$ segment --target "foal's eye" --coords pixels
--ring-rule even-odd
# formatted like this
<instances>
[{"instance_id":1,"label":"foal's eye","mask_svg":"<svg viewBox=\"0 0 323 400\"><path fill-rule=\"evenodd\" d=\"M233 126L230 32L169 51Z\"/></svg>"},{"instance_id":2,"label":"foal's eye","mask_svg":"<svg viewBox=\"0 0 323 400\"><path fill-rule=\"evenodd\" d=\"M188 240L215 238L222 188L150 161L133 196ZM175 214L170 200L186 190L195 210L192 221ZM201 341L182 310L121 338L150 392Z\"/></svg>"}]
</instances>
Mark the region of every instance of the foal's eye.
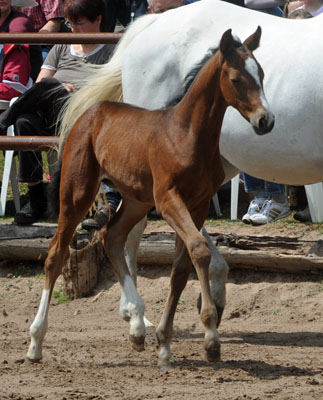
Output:
<instances>
[{"instance_id":1,"label":"foal's eye","mask_svg":"<svg viewBox=\"0 0 323 400\"><path fill-rule=\"evenodd\" d=\"M239 83L241 81L239 77L234 77L236 78L230 78L232 83Z\"/></svg>"}]
</instances>

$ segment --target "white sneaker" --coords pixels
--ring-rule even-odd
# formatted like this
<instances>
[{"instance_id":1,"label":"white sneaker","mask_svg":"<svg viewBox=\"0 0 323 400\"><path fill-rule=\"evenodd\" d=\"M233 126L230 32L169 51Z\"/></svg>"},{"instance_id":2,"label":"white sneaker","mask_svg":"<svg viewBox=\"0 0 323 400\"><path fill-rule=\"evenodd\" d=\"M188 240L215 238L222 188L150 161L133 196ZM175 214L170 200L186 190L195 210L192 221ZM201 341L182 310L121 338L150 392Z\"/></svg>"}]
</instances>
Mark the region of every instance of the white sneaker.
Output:
<instances>
[{"instance_id":1,"label":"white sneaker","mask_svg":"<svg viewBox=\"0 0 323 400\"><path fill-rule=\"evenodd\" d=\"M251 216L260 212L266 199L264 198L257 198L255 197L250 203L247 213L243 215L242 220L244 223L249 224L250 224L251 220L250 221Z\"/></svg>"},{"instance_id":2,"label":"white sneaker","mask_svg":"<svg viewBox=\"0 0 323 400\"><path fill-rule=\"evenodd\" d=\"M287 202L283 204L279 203L274 200L266 200L264 203L260 213L255 214L250 217L250 222L254 225L261 225L273 222L279 219L284 218L290 215L290 210L289 205Z\"/></svg>"}]
</instances>

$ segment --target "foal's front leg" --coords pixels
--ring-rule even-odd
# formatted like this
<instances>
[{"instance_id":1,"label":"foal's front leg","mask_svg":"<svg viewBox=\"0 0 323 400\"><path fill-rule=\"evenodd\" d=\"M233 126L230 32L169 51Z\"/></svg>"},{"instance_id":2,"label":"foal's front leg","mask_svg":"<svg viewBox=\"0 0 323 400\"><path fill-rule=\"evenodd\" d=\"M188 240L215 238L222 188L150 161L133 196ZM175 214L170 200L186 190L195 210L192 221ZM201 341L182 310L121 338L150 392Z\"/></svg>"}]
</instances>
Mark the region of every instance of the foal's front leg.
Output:
<instances>
[{"instance_id":1,"label":"foal's front leg","mask_svg":"<svg viewBox=\"0 0 323 400\"><path fill-rule=\"evenodd\" d=\"M209 248L206 239L202 236L198 230L202 226L207 214L209 207L208 201L200 205L191 215L181 197L176 193L168 192L159 208L162 215L173 228L183 241L185 245L191 260L195 268L200 282L202 295L201 318L205 328L205 338L204 347L207 359L214 362L220 360L220 346L219 337L216 329L217 323L217 314L215 306L212 300L208 276L208 270L211 257ZM176 310L176 296L171 296L166 307L169 311L166 311L165 320L165 326L172 324L172 310ZM179 275L175 274L171 285L171 292L176 285L181 286L181 280L185 280Z\"/></svg>"},{"instance_id":2,"label":"foal's front leg","mask_svg":"<svg viewBox=\"0 0 323 400\"><path fill-rule=\"evenodd\" d=\"M170 366L174 364L174 359L170 348L173 331L173 322L179 298L186 285L190 273L192 269L192 263L183 242L179 236L176 236L176 248L175 259L172 268L170 280L170 291L162 317L156 331L156 334L159 346L159 360L158 364L162 369L166 369Z\"/></svg>"}]
</instances>

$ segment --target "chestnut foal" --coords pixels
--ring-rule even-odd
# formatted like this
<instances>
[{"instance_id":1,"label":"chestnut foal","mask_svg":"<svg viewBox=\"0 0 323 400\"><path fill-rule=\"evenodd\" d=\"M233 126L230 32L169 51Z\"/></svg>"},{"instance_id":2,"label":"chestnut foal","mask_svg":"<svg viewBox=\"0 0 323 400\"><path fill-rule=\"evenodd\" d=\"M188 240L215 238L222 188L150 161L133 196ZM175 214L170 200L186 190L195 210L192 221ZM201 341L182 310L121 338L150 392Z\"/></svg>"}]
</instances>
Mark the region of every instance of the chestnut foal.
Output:
<instances>
[{"instance_id":1,"label":"chestnut foal","mask_svg":"<svg viewBox=\"0 0 323 400\"><path fill-rule=\"evenodd\" d=\"M219 137L224 114L229 105L235 107L252 126L257 134L264 134L270 131L274 124L274 117L269 108L263 90L263 71L251 52L259 46L261 31L260 27L243 44L228 31L223 34L219 49L201 70L183 99L174 107L160 110L150 111L126 104L103 102L90 107L76 122L66 139L62 160L60 191L60 211L57 231L50 244L49 253L45 263L45 285L37 315L30 328L31 342L27 356L32 362L42 359L42 342L46 333L48 310L54 284L69 256L69 244L76 228L94 201L100 182L104 180L122 194L123 199L121 207L109 224L101 230L101 238L120 282L126 303L130 325L130 340L134 349L139 351L144 349L144 305L125 262L124 249L129 232L148 212L154 204L158 211L176 232L176 254L171 274L170 292L164 312L156 332L159 345L159 365L165 369L174 362L170 347L173 321L179 298L187 282L193 263L200 282L202 295L201 318L205 328L205 341L204 346L207 360L214 362L220 360L220 345L217 330L217 310L211 298L208 274L210 251L206 240L199 232L208 213L210 200L221 184L224 176L219 150Z\"/></svg>"}]
</instances>

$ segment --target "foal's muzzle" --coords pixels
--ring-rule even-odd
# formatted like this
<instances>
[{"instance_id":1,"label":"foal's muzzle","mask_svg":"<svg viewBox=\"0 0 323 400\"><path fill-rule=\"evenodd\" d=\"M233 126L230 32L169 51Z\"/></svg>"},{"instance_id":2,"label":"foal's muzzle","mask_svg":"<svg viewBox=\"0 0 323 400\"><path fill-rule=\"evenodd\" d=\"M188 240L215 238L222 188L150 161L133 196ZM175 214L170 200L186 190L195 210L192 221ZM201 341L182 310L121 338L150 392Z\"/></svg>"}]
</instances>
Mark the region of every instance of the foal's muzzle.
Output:
<instances>
[{"instance_id":1,"label":"foal's muzzle","mask_svg":"<svg viewBox=\"0 0 323 400\"><path fill-rule=\"evenodd\" d=\"M252 119L252 125L254 130L257 135L263 135L269 132L273 129L275 122L275 118L272 112L264 112Z\"/></svg>"}]
</instances>

